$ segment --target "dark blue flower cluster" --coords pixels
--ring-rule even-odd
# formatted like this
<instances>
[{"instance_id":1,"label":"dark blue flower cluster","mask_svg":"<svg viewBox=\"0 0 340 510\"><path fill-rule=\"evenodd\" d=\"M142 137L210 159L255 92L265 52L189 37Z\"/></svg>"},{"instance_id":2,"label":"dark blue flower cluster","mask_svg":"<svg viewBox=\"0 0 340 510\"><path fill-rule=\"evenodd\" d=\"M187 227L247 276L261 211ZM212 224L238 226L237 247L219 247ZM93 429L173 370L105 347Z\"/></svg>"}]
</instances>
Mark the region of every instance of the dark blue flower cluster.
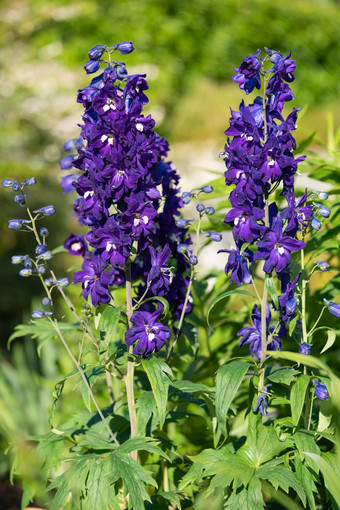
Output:
<instances>
[{"instance_id":1,"label":"dark blue flower cluster","mask_svg":"<svg viewBox=\"0 0 340 510\"><path fill-rule=\"evenodd\" d=\"M154 131L155 122L150 115L144 116L143 109L148 100L145 91L149 88L144 75L129 75L124 63L112 60L112 52L129 53L133 50L132 43L120 43L110 47L98 45L89 51L90 60L85 67L88 73L98 70L101 62L107 62L103 73L95 77L88 86L79 91L78 100L84 107L83 123L80 138L65 143L65 150L76 150L77 154L67 156L61 160L61 169L77 169L81 171L81 175L72 173L64 178L62 184L65 192L75 189L79 196L74 202L74 210L80 224L88 227L88 233L84 236L71 235L64 244L70 253L84 257L82 269L74 275L73 283L82 283L84 298L90 297L94 306L111 301L110 288L124 284L126 267L131 265L132 280L138 284L135 298L138 302L147 289L149 296L162 296L167 300L175 318L179 318L189 280L184 276L189 266L184 254L178 253L178 245L190 243L186 235L187 229L175 222L182 204L178 186L179 177L171 163L164 161L169 149L167 141ZM150 323L151 332L144 339L133 337L141 342L134 352L147 354L158 348L157 329ZM133 324L140 324L142 314L147 325L153 310L149 300L132 320ZM157 336L148 343L144 340L153 335ZM131 332L127 340L131 344ZM106 52L108 59L102 59Z\"/></svg>"},{"instance_id":2,"label":"dark blue flower cluster","mask_svg":"<svg viewBox=\"0 0 340 510\"><path fill-rule=\"evenodd\" d=\"M268 336L271 340L267 347L269 349L280 348L280 337L286 336L286 325L296 314L297 306L294 289L298 282L300 275L293 277L289 268L293 252L303 249L305 245L302 234L310 227L320 229L321 223L317 216L328 217L331 211L319 203L307 204L308 196L306 191L302 197L296 199L294 191L294 178L299 164L306 156L295 157L293 153L297 146L291 132L296 129L297 114L298 110L294 109L285 119L282 113L284 105L294 97L289 85L294 79L295 62L291 58L290 54L284 58L280 52L266 49L263 56L260 51L245 58L233 77L234 81L248 94L256 88L263 91L262 96L257 96L251 104L247 105L242 101L238 111L231 111L230 125L226 131L227 141L222 156L226 165L225 179L226 185L234 187L229 197L231 208L224 220L225 224L232 226L236 248L227 251L229 255L225 269L226 274L230 274L230 280L238 286L253 283L252 269L256 261L263 261L264 272L270 277L275 271L281 282L281 295L279 299L278 308L280 319L279 325L274 335L267 329ZM243 328L239 333L242 337L240 345L248 342L252 356L257 354L261 346L261 318L256 305L252 314L254 327ZM283 188L281 194L286 200L286 207L280 211L274 201L270 203L270 196L281 183ZM320 192L313 193L321 199ZM267 320L271 313L267 308ZM272 303L273 311L278 309Z\"/></svg>"}]
</instances>

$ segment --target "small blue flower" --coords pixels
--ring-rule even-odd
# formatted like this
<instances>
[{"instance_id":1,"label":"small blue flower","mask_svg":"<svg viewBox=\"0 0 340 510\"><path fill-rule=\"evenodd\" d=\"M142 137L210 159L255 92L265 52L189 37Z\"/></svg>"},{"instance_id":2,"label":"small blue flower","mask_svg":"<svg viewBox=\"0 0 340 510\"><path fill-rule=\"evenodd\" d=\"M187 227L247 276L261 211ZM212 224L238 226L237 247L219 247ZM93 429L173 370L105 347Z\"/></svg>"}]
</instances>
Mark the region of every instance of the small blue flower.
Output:
<instances>
[{"instance_id":1,"label":"small blue flower","mask_svg":"<svg viewBox=\"0 0 340 510\"><path fill-rule=\"evenodd\" d=\"M45 296L42 300L42 305L45 306L51 306L52 302L50 298L46 297Z\"/></svg>"},{"instance_id":2,"label":"small blue flower","mask_svg":"<svg viewBox=\"0 0 340 510\"><path fill-rule=\"evenodd\" d=\"M202 212L204 212L205 208L203 204L200 203L196 205L196 210L201 213Z\"/></svg>"},{"instance_id":3,"label":"small blue flower","mask_svg":"<svg viewBox=\"0 0 340 510\"><path fill-rule=\"evenodd\" d=\"M64 144L64 149L66 152L71 151L77 149L77 150L82 148L83 146L83 139L79 137L80 138L76 138L66 141Z\"/></svg>"},{"instance_id":4,"label":"small blue flower","mask_svg":"<svg viewBox=\"0 0 340 510\"><path fill-rule=\"evenodd\" d=\"M27 268L32 268L32 263L31 259L27 256L26 255L24 262L24 267Z\"/></svg>"},{"instance_id":5,"label":"small blue flower","mask_svg":"<svg viewBox=\"0 0 340 510\"><path fill-rule=\"evenodd\" d=\"M37 261L44 260L49 260L51 259L53 255L52 255L51 251L47 250L40 254L36 257Z\"/></svg>"},{"instance_id":6,"label":"small blue flower","mask_svg":"<svg viewBox=\"0 0 340 510\"><path fill-rule=\"evenodd\" d=\"M182 218L181 218L176 221L176 223L177 227L181 227L180 228L188 226L193 220L192 219L190 220Z\"/></svg>"},{"instance_id":7,"label":"small blue flower","mask_svg":"<svg viewBox=\"0 0 340 510\"><path fill-rule=\"evenodd\" d=\"M319 198L324 200L328 199L328 193L323 191L314 191L314 193L318 195Z\"/></svg>"},{"instance_id":8,"label":"small blue flower","mask_svg":"<svg viewBox=\"0 0 340 510\"><path fill-rule=\"evenodd\" d=\"M326 400L329 396L329 393L326 385L320 382L316 379L312 379L314 380L312 381L315 386L315 395L318 399L322 400Z\"/></svg>"},{"instance_id":9,"label":"small blue flower","mask_svg":"<svg viewBox=\"0 0 340 510\"><path fill-rule=\"evenodd\" d=\"M28 221L30 220L18 219L8 220L8 228L11 229L18 230L23 226L32 222Z\"/></svg>"},{"instance_id":10,"label":"small blue flower","mask_svg":"<svg viewBox=\"0 0 340 510\"><path fill-rule=\"evenodd\" d=\"M311 345L305 342L303 342L299 347L299 353L306 355L310 355L311 351Z\"/></svg>"},{"instance_id":11,"label":"small blue flower","mask_svg":"<svg viewBox=\"0 0 340 510\"><path fill-rule=\"evenodd\" d=\"M46 252L47 251L47 247L46 244L42 244L37 246L36 245L35 252L37 255L40 255Z\"/></svg>"},{"instance_id":12,"label":"small blue flower","mask_svg":"<svg viewBox=\"0 0 340 510\"><path fill-rule=\"evenodd\" d=\"M295 315L295 314L297 307L297 303L294 297L288 300L287 299L286 306L286 313L291 316L291 315Z\"/></svg>"},{"instance_id":13,"label":"small blue flower","mask_svg":"<svg viewBox=\"0 0 340 510\"><path fill-rule=\"evenodd\" d=\"M207 215L211 215L215 213L215 211L214 207L210 206L209 206L207 207L206 207L205 211Z\"/></svg>"},{"instance_id":14,"label":"small blue flower","mask_svg":"<svg viewBox=\"0 0 340 510\"><path fill-rule=\"evenodd\" d=\"M41 264L37 266L37 270L39 274L43 274L42 275L46 273L46 267L43 265Z\"/></svg>"},{"instance_id":15,"label":"small blue flower","mask_svg":"<svg viewBox=\"0 0 340 510\"><path fill-rule=\"evenodd\" d=\"M63 170L67 170L71 168L72 168L74 160L78 157L75 155L68 155L70 156L66 156L60 160L60 168Z\"/></svg>"},{"instance_id":16,"label":"small blue flower","mask_svg":"<svg viewBox=\"0 0 340 510\"><path fill-rule=\"evenodd\" d=\"M192 196L190 192L184 192L182 195L182 202L187 205L191 200Z\"/></svg>"},{"instance_id":17,"label":"small blue flower","mask_svg":"<svg viewBox=\"0 0 340 510\"><path fill-rule=\"evenodd\" d=\"M135 50L132 42L122 42L115 45L115 49L119 51L122 54L128 54Z\"/></svg>"},{"instance_id":18,"label":"small blue flower","mask_svg":"<svg viewBox=\"0 0 340 510\"><path fill-rule=\"evenodd\" d=\"M208 232L208 235L211 240L216 242L220 242L222 239L222 234L218 232Z\"/></svg>"},{"instance_id":19,"label":"small blue flower","mask_svg":"<svg viewBox=\"0 0 340 510\"><path fill-rule=\"evenodd\" d=\"M70 285L69 279L66 277L59 279L55 282L57 286L61 287L65 287L69 285Z\"/></svg>"},{"instance_id":20,"label":"small blue flower","mask_svg":"<svg viewBox=\"0 0 340 510\"><path fill-rule=\"evenodd\" d=\"M18 182L16 181L14 181L12 185L13 192L14 191L18 191L20 188L20 186Z\"/></svg>"},{"instance_id":21,"label":"small blue flower","mask_svg":"<svg viewBox=\"0 0 340 510\"><path fill-rule=\"evenodd\" d=\"M18 194L14 196L14 202L19 205L24 206L26 205L26 195Z\"/></svg>"}]
</instances>

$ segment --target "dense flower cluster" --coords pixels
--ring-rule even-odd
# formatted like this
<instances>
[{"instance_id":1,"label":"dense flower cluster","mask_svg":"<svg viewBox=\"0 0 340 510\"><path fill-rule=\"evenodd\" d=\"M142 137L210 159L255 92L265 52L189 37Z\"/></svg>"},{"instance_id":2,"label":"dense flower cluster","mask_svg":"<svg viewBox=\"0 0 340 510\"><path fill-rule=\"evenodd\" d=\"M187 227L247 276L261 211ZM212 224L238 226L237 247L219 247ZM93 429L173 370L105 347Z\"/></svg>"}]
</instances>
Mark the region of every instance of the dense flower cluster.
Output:
<instances>
[{"instance_id":1,"label":"dense flower cluster","mask_svg":"<svg viewBox=\"0 0 340 510\"><path fill-rule=\"evenodd\" d=\"M120 43L109 48L99 44L89 52L90 60L85 66L86 71L92 73L99 69L101 59L106 51L109 57L104 72L92 80L90 85L79 91L78 100L84 107L83 123L80 138L65 143L65 150L76 150L77 154L67 156L61 160L61 169L73 169L72 174L64 178L62 184L64 191L75 189L79 196L74 202L74 211L81 225L87 226L89 230L85 237L72 234L64 243L71 254L81 255L84 259L82 270L75 274L73 281L82 284L84 298L90 296L94 306L111 301L110 288L124 283L126 265L131 263L132 279L139 283L137 299L148 289L150 293L167 299L175 317L179 316L188 283L183 275L189 267L186 259L178 250L178 244L189 243L186 237L186 229L175 223L182 203L178 187L179 177L171 163L164 161L169 149L167 141L154 131L155 122L150 115L144 117L143 108L148 101L145 91L149 88L144 75L128 75L125 64L111 60L111 52L130 53L133 49L132 43ZM75 168L81 171L80 175L73 174Z\"/></svg>"},{"instance_id":2,"label":"dense flower cluster","mask_svg":"<svg viewBox=\"0 0 340 510\"><path fill-rule=\"evenodd\" d=\"M280 338L286 336L286 325L296 316L297 306L294 289L298 283L301 274L293 276L290 271L290 264L293 252L301 250L305 245L301 235L309 227L319 229L322 222L315 216L328 217L330 212L326 207L319 203L307 204L309 197L306 191L302 197L296 199L294 191L294 178L299 164L306 156L295 157L293 153L297 146L291 132L296 129L297 114L298 110L294 109L285 119L282 114L285 103L294 97L289 85L294 79L295 62L291 58L290 54L285 57L279 52L266 49L263 57L259 51L245 58L233 77L234 81L248 94L255 89L261 89L263 83L262 95L255 98L252 104L247 105L242 101L238 111L231 111L230 125L226 131L227 141L222 155L226 164L225 181L227 185L235 185L229 197L231 207L224 220L225 224L232 226L236 248L230 250L226 250L229 254L225 270L236 285L249 284L253 282L252 269L256 261L263 261L263 269L269 277L275 272L281 282L281 294L278 305L271 304L273 310L279 311L279 322L274 337L267 327L267 334L273 337L267 349L280 348ZM243 328L238 334L242 337L240 345L248 343L252 357L258 353L261 342L261 319L256 305L252 314L254 327ZM284 209L279 211L277 204L269 198L281 183L283 188L281 194L287 203ZM313 193L320 198L320 192ZM270 312L267 308L267 319Z\"/></svg>"}]
</instances>

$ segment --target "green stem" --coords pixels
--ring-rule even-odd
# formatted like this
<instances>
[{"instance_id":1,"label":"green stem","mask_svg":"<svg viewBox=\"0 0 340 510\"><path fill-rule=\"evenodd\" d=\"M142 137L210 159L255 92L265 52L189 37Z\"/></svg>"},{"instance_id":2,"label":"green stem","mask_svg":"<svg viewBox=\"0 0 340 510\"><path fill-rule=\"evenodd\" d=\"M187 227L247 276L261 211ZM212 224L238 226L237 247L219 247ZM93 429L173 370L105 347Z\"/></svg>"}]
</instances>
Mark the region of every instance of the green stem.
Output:
<instances>
[{"instance_id":1,"label":"green stem","mask_svg":"<svg viewBox=\"0 0 340 510\"><path fill-rule=\"evenodd\" d=\"M66 350L76 367L89 393L91 399L103 423L109 434L117 446L119 446L119 443L116 438L112 431L101 410L98 404L94 395L91 387L87 379L85 374L82 369L80 364L77 360L73 354L64 337L61 331L57 320L49 319L53 325L59 336Z\"/></svg>"},{"instance_id":2,"label":"green stem","mask_svg":"<svg viewBox=\"0 0 340 510\"><path fill-rule=\"evenodd\" d=\"M125 379L126 390L128 407L130 419L130 432L131 438L135 437L137 432L137 420L135 408L134 385L134 361L128 360L127 367L127 373ZM131 268L130 261L126 267L126 302L127 312L128 326L129 330L132 326L131 317L133 313L132 298ZM130 454L133 459L137 461L138 457L138 451L134 451ZM133 346L129 346L129 353L133 354Z\"/></svg>"},{"instance_id":3,"label":"green stem","mask_svg":"<svg viewBox=\"0 0 340 510\"><path fill-rule=\"evenodd\" d=\"M311 330L307 333L307 337L311 336L320 320L324 312L327 307L326 305L322 310L317 320Z\"/></svg>"},{"instance_id":4,"label":"green stem","mask_svg":"<svg viewBox=\"0 0 340 510\"><path fill-rule=\"evenodd\" d=\"M304 251L302 248L301 253L301 267L303 279L302 280L301 301L301 309L302 331L302 342L308 343L307 341L307 337L306 312L306 283L307 283L304 276L305 268L305 264ZM304 237L302 233L302 241Z\"/></svg>"}]
</instances>

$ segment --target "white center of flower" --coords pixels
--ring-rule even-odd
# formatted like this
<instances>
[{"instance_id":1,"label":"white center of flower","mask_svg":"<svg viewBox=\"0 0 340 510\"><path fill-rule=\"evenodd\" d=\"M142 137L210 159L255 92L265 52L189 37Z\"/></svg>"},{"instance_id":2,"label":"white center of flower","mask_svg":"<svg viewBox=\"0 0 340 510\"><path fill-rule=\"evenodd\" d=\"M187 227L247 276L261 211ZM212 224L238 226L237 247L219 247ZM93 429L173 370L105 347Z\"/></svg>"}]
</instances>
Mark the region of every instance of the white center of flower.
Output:
<instances>
[{"instance_id":1,"label":"white center of flower","mask_svg":"<svg viewBox=\"0 0 340 510\"><path fill-rule=\"evenodd\" d=\"M281 246L278 248L278 252L280 255L284 254L285 251L283 247Z\"/></svg>"},{"instance_id":2,"label":"white center of flower","mask_svg":"<svg viewBox=\"0 0 340 510\"><path fill-rule=\"evenodd\" d=\"M108 252L112 249L116 249L116 245L113 243L109 241L108 243L107 241L106 247L106 251L108 251Z\"/></svg>"},{"instance_id":3,"label":"white center of flower","mask_svg":"<svg viewBox=\"0 0 340 510\"><path fill-rule=\"evenodd\" d=\"M240 220L240 218L236 217L238 218L235 218L234 222L234 226L237 226Z\"/></svg>"},{"instance_id":4,"label":"white center of flower","mask_svg":"<svg viewBox=\"0 0 340 510\"><path fill-rule=\"evenodd\" d=\"M275 161L274 160L270 160L268 163L268 166L273 167L275 163Z\"/></svg>"},{"instance_id":5,"label":"white center of flower","mask_svg":"<svg viewBox=\"0 0 340 510\"><path fill-rule=\"evenodd\" d=\"M107 140L108 136L105 134L104 133L101 137L101 142L105 142Z\"/></svg>"},{"instance_id":6,"label":"white center of flower","mask_svg":"<svg viewBox=\"0 0 340 510\"><path fill-rule=\"evenodd\" d=\"M252 141L253 140L253 136L247 136L246 139L248 141Z\"/></svg>"},{"instance_id":7,"label":"white center of flower","mask_svg":"<svg viewBox=\"0 0 340 510\"><path fill-rule=\"evenodd\" d=\"M136 123L136 128L139 132L143 132L143 124L141 123Z\"/></svg>"},{"instance_id":8,"label":"white center of flower","mask_svg":"<svg viewBox=\"0 0 340 510\"><path fill-rule=\"evenodd\" d=\"M81 244L80 242L76 242L77 243L73 243L71 246L71 249L75 251L77 251L81 250Z\"/></svg>"},{"instance_id":9,"label":"white center of flower","mask_svg":"<svg viewBox=\"0 0 340 510\"><path fill-rule=\"evenodd\" d=\"M140 219L139 218L135 218L134 221L134 225L135 227L139 225L140 221Z\"/></svg>"},{"instance_id":10,"label":"white center of flower","mask_svg":"<svg viewBox=\"0 0 340 510\"><path fill-rule=\"evenodd\" d=\"M106 104L103 107L103 109L105 112L109 110L109 109L116 110L116 106L114 100L111 98L107 98Z\"/></svg>"},{"instance_id":11,"label":"white center of flower","mask_svg":"<svg viewBox=\"0 0 340 510\"><path fill-rule=\"evenodd\" d=\"M136 86L135 89L136 92L139 93L139 89L140 90L138 86Z\"/></svg>"},{"instance_id":12,"label":"white center of flower","mask_svg":"<svg viewBox=\"0 0 340 510\"><path fill-rule=\"evenodd\" d=\"M94 191L87 191L84 193L84 198L87 199L85 198L92 197L94 195Z\"/></svg>"},{"instance_id":13,"label":"white center of flower","mask_svg":"<svg viewBox=\"0 0 340 510\"><path fill-rule=\"evenodd\" d=\"M148 216L144 215L142 218L143 221L146 226L149 222L149 220Z\"/></svg>"},{"instance_id":14,"label":"white center of flower","mask_svg":"<svg viewBox=\"0 0 340 510\"><path fill-rule=\"evenodd\" d=\"M149 332L148 335L148 340L151 341L155 338L155 334L153 332Z\"/></svg>"},{"instance_id":15,"label":"white center of flower","mask_svg":"<svg viewBox=\"0 0 340 510\"><path fill-rule=\"evenodd\" d=\"M236 179L238 179L243 178L245 174L244 173L243 171L238 171L236 175Z\"/></svg>"},{"instance_id":16,"label":"white center of flower","mask_svg":"<svg viewBox=\"0 0 340 510\"><path fill-rule=\"evenodd\" d=\"M89 280L85 280L84 283L84 288L86 289L89 283Z\"/></svg>"}]
</instances>

